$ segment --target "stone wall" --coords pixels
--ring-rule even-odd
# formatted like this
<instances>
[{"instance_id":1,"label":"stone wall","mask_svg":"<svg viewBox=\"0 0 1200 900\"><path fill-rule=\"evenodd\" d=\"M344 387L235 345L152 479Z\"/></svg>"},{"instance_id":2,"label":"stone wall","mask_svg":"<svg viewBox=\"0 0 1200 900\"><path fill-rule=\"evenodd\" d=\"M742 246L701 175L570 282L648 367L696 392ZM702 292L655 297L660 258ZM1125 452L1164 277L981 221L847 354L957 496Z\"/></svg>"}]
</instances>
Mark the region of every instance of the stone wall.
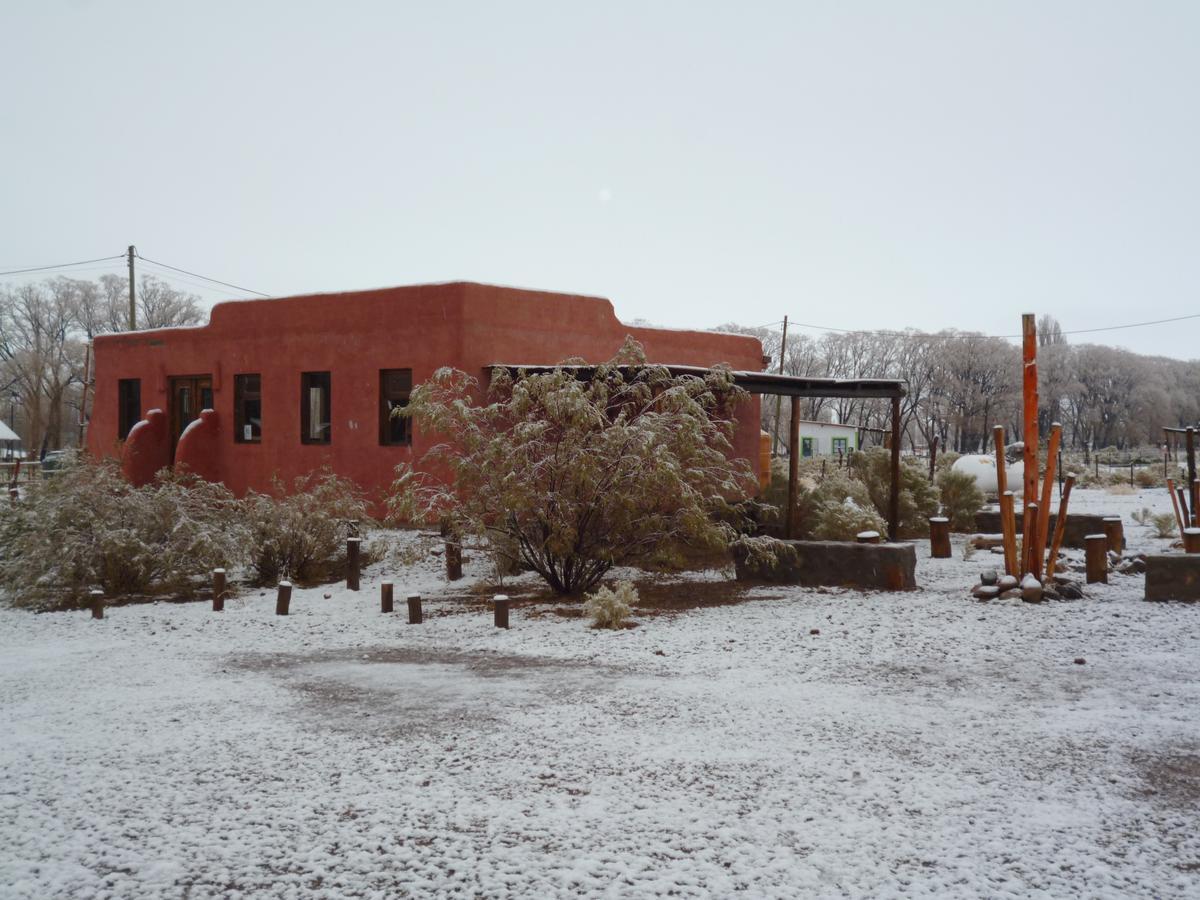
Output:
<instances>
[{"instance_id":1,"label":"stone wall","mask_svg":"<svg viewBox=\"0 0 1200 900\"><path fill-rule=\"evenodd\" d=\"M805 586L830 586L889 591L913 590L917 587L915 576L916 555L914 545L905 543L875 544L829 541L788 541L759 538L760 553L750 553L743 547L736 547L734 553L738 580L793 584Z\"/></svg>"}]
</instances>

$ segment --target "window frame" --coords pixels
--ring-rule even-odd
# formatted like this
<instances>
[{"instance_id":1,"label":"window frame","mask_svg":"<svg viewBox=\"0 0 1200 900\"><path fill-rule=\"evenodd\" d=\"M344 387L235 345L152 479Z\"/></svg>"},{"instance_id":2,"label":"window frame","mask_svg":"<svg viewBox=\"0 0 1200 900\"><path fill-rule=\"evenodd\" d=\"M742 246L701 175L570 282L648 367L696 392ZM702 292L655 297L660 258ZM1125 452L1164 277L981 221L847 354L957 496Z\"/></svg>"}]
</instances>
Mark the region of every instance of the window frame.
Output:
<instances>
[{"instance_id":1,"label":"window frame","mask_svg":"<svg viewBox=\"0 0 1200 900\"><path fill-rule=\"evenodd\" d=\"M240 444L260 444L262 440L262 373L241 373L233 375L233 415L234 423L233 434L234 442ZM248 420L245 408L247 400L253 401L257 399L258 407L258 436L253 435L253 422ZM251 378L258 379L258 386L256 390L248 392L245 386L246 380ZM244 430L247 424L251 424L252 434L250 438L245 437Z\"/></svg>"},{"instance_id":2,"label":"window frame","mask_svg":"<svg viewBox=\"0 0 1200 900\"><path fill-rule=\"evenodd\" d=\"M831 452L836 454L840 452L843 455L848 454L850 447L849 442L849 438L845 437L833 437L831 445Z\"/></svg>"},{"instance_id":3,"label":"window frame","mask_svg":"<svg viewBox=\"0 0 1200 900\"><path fill-rule=\"evenodd\" d=\"M812 437L801 437L801 459L813 458L816 454L816 440Z\"/></svg>"},{"instance_id":4,"label":"window frame","mask_svg":"<svg viewBox=\"0 0 1200 900\"><path fill-rule=\"evenodd\" d=\"M412 368L407 368L379 369L378 436L379 446L411 446L413 441L412 421L408 418L393 419L391 403L402 401L401 405L407 406L412 390ZM389 376L403 376L407 375L407 389L402 391L389 390L388 382ZM403 425L403 436L399 439L393 439L392 429L397 421Z\"/></svg>"},{"instance_id":5,"label":"window frame","mask_svg":"<svg viewBox=\"0 0 1200 900\"><path fill-rule=\"evenodd\" d=\"M141 389L141 378L128 378L126 379L118 379L118 421L117 425L118 441L124 442L133 428L142 418ZM132 420L128 419L130 412L129 406L131 402L136 408ZM126 396L131 385L134 396Z\"/></svg>"},{"instance_id":6,"label":"window frame","mask_svg":"<svg viewBox=\"0 0 1200 900\"><path fill-rule=\"evenodd\" d=\"M330 445L332 436L332 379L330 370L301 372L300 387L300 438L303 445ZM310 413L311 406L309 400L312 387L323 387L323 397L320 416L325 422L327 429L323 438L311 437L312 425Z\"/></svg>"}]
</instances>

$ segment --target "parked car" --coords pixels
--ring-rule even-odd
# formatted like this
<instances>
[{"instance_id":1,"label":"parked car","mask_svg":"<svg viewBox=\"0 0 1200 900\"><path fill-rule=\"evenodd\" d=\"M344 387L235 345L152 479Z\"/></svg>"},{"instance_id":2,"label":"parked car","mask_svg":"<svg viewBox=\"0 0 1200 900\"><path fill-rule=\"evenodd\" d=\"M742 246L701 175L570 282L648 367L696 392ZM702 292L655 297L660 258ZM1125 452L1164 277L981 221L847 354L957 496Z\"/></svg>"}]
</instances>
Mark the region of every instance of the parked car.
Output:
<instances>
[{"instance_id":1,"label":"parked car","mask_svg":"<svg viewBox=\"0 0 1200 900\"><path fill-rule=\"evenodd\" d=\"M41 470L43 474L47 474L57 472L74 464L78 459L80 452L76 449L66 449L48 452L41 462Z\"/></svg>"}]
</instances>

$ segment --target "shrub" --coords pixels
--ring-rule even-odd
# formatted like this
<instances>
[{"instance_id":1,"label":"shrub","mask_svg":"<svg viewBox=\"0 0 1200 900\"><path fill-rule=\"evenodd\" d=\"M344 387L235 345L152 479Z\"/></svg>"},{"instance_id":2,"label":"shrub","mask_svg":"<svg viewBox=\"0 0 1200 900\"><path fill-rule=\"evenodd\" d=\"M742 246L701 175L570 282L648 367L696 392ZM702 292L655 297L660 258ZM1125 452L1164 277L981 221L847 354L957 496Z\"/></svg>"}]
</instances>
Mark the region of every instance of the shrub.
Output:
<instances>
[{"instance_id":1,"label":"shrub","mask_svg":"<svg viewBox=\"0 0 1200 900\"><path fill-rule=\"evenodd\" d=\"M602 586L594 594L586 596L585 611L592 619L594 628L618 629L623 627L632 610L632 606L639 601L638 592L631 581L620 581L615 584L614 589Z\"/></svg>"},{"instance_id":2,"label":"shrub","mask_svg":"<svg viewBox=\"0 0 1200 900\"><path fill-rule=\"evenodd\" d=\"M574 370L560 368L538 373L494 371L485 403L477 381L459 370L441 369L414 391L406 410L424 431L454 438L434 446L422 461L423 471L400 465L388 505L394 521L445 522L464 537L505 534L515 541L523 564L534 571L558 594L577 594L591 589L615 566L675 567L698 554L726 551L739 531L720 515L748 497L754 483L748 464L732 455L733 412L745 396L728 369L716 368L702 376L674 376L665 367L647 364L640 346L630 339L616 358L594 368L590 380L581 381Z\"/></svg>"},{"instance_id":3,"label":"shrub","mask_svg":"<svg viewBox=\"0 0 1200 900\"><path fill-rule=\"evenodd\" d=\"M936 514L938 503L937 489L928 480L926 467L919 462L902 458L900 467L899 530L902 536L914 536L924 534L928 528L928 518ZM880 448L873 448L852 455L852 471L865 484L872 503L880 516L887 517L891 479L890 451Z\"/></svg>"},{"instance_id":4,"label":"shrub","mask_svg":"<svg viewBox=\"0 0 1200 900\"><path fill-rule=\"evenodd\" d=\"M938 477L938 486L941 498L941 513L949 519L951 529L960 532L975 530L974 517L984 505L985 499L983 492L979 488L974 477L967 473L948 469L941 472Z\"/></svg>"},{"instance_id":5,"label":"shrub","mask_svg":"<svg viewBox=\"0 0 1200 900\"><path fill-rule=\"evenodd\" d=\"M251 492L243 502L249 535L249 567L252 579L256 584L273 584L282 578L305 584L328 580L345 566L345 547L349 522L364 519L367 514L367 504L356 483L325 470L296 478L290 494L278 497ZM284 494L284 486L277 481L274 486L278 494Z\"/></svg>"},{"instance_id":6,"label":"shrub","mask_svg":"<svg viewBox=\"0 0 1200 900\"><path fill-rule=\"evenodd\" d=\"M0 582L10 604L41 610L82 605L91 589L100 588L110 598L151 593L188 594L213 567L237 565L244 557L245 531L240 522L237 501L226 488L187 476L165 475L162 480L136 489L124 479L115 461L82 461L62 469L53 477L29 483L20 502L0 508Z\"/></svg>"},{"instance_id":7,"label":"shrub","mask_svg":"<svg viewBox=\"0 0 1200 900\"><path fill-rule=\"evenodd\" d=\"M1163 538L1170 538L1176 535L1177 523L1174 513L1163 513L1154 515L1150 517L1149 524L1154 530L1156 537Z\"/></svg>"}]
</instances>

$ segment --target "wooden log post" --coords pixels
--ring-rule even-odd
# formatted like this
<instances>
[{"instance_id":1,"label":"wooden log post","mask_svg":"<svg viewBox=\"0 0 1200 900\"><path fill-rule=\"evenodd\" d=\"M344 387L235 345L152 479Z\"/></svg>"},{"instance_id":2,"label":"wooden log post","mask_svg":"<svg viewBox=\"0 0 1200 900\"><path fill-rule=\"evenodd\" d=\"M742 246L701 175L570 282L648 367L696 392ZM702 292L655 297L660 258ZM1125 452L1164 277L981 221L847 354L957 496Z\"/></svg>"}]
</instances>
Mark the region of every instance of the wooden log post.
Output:
<instances>
[{"instance_id":1,"label":"wooden log post","mask_svg":"<svg viewBox=\"0 0 1200 900\"><path fill-rule=\"evenodd\" d=\"M1107 583L1107 570L1108 566L1107 547L1107 536L1102 534L1085 535L1085 555L1086 583Z\"/></svg>"},{"instance_id":2,"label":"wooden log post","mask_svg":"<svg viewBox=\"0 0 1200 900\"><path fill-rule=\"evenodd\" d=\"M1057 470L1059 448L1061 440L1062 426L1057 422L1052 424L1048 447L1046 468L1039 507L1038 530L1036 545L1037 568L1034 574L1041 580L1043 554L1049 538L1049 521L1053 487Z\"/></svg>"},{"instance_id":3,"label":"wooden log post","mask_svg":"<svg viewBox=\"0 0 1200 900\"><path fill-rule=\"evenodd\" d=\"M292 584L288 581L280 581L278 585L276 608L276 616L285 616L289 615L292 590Z\"/></svg>"},{"instance_id":4,"label":"wooden log post","mask_svg":"<svg viewBox=\"0 0 1200 900\"><path fill-rule=\"evenodd\" d=\"M888 512L888 541L893 542L898 541L899 531L900 457L901 443L901 400L898 396L892 398L891 411L892 418L891 425L891 477Z\"/></svg>"},{"instance_id":5,"label":"wooden log post","mask_svg":"<svg viewBox=\"0 0 1200 900\"><path fill-rule=\"evenodd\" d=\"M1038 404L1037 339L1035 315L1031 313L1022 315L1023 358L1024 493L1025 504L1036 503L1038 499L1039 473L1038 450L1039 446ZM1040 551L1035 557L1041 559ZM1036 541L1036 530L1033 534Z\"/></svg>"},{"instance_id":6,"label":"wooden log post","mask_svg":"<svg viewBox=\"0 0 1200 900\"><path fill-rule=\"evenodd\" d=\"M351 536L347 541L347 566L346 583L349 590L356 591L360 590L360 560L361 538Z\"/></svg>"},{"instance_id":7,"label":"wooden log post","mask_svg":"<svg viewBox=\"0 0 1200 900\"><path fill-rule=\"evenodd\" d=\"M789 448L788 487L787 501L788 505L785 522L785 535L787 539L795 539L799 536L798 481L798 474L801 449L800 440L800 397L792 397L790 407Z\"/></svg>"},{"instance_id":8,"label":"wooden log post","mask_svg":"<svg viewBox=\"0 0 1200 900\"><path fill-rule=\"evenodd\" d=\"M1200 527L1200 478L1196 478L1192 484L1193 491L1192 512L1192 520L1193 526Z\"/></svg>"},{"instance_id":9,"label":"wooden log post","mask_svg":"<svg viewBox=\"0 0 1200 900\"><path fill-rule=\"evenodd\" d=\"M89 606L92 619L104 619L104 595L102 590L94 589L89 592Z\"/></svg>"},{"instance_id":10,"label":"wooden log post","mask_svg":"<svg viewBox=\"0 0 1200 900\"><path fill-rule=\"evenodd\" d=\"M1179 507L1179 500L1176 494L1176 487L1173 479L1167 477L1166 482L1168 491L1171 501L1176 521L1177 527L1181 535L1186 526L1183 519L1183 516Z\"/></svg>"},{"instance_id":11,"label":"wooden log post","mask_svg":"<svg viewBox=\"0 0 1200 900\"><path fill-rule=\"evenodd\" d=\"M448 581L455 581L463 578L462 565L462 544L452 535L445 543L445 554L446 576Z\"/></svg>"},{"instance_id":12,"label":"wooden log post","mask_svg":"<svg viewBox=\"0 0 1200 900\"><path fill-rule=\"evenodd\" d=\"M1001 497L1008 489L1007 484L1007 479L1005 449L1005 434L1003 426L996 425L993 430L997 476L997 497Z\"/></svg>"},{"instance_id":13,"label":"wooden log post","mask_svg":"<svg viewBox=\"0 0 1200 900\"><path fill-rule=\"evenodd\" d=\"M936 463L936 459L939 439L937 435L934 435L930 443L929 481L935 481Z\"/></svg>"},{"instance_id":14,"label":"wooden log post","mask_svg":"<svg viewBox=\"0 0 1200 900\"><path fill-rule=\"evenodd\" d=\"M939 516L929 518L931 558L944 559L951 558L952 552L949 518Z\"/></svg>"},{"instance_id":15,"label":"wooden log post","mask_svg":"<svg viewBox=\"0 0 1200 900\"><path fill-rule=\"evenodd\" d=\"M508 596L499 594L494 596L494 621L495 627L509 629L509 612L510 600Z\"/></svg>"},{"instance_id":16,"label":"wooden log post","mask_svg":"<svg viewBox=\"0 0 1200 900\"><path fill-rule=\"evenodd\" d=\"M1037 545L1037 536L1038 506L1036 502L1026 503L1023 518L1022 568L1022 576L1026 574L1033 574L1041 581L1040 568L1041 550Z\"/></svg>"},{"instance_id":17,"label":"wooden log post","mask_svg":"<svg viewBox=\"0 0 1200 900\"><path fill-rule=\"evenodd\" d=\"M212 571L212 611L217 612L223 611L226 591L226 570L223 568L217 568Z\"/></svg>"},{"instance_id":18,"label":"wooden log post","mask_svg":"<svg viewBox=\"0 0 1200 900\"><path fill-rule=\"evenodd\" d=\"M881 541L881 535L875 530L859 532L856 536L856 542L862 544L879 544Z\"/></svg>"},{"instance_id":19,"label":"wooden log post","mask_svg":"<svg viewBox=\"0 0 1200 900\"><path fill-rule=\"evenodd\" d=\"M382 614L388 614L393 613L394 609L394 596L393 598L394 587L392 582L382 582L381 587L380 605Z\"/></svg>"},{"instance_id":20,"label":"wooden log post","mask_svg":"<svg viewBox=\"0 0 1200 900\"><path fill-rule=\"evenodd\" d=\"M1196 437L1195 428L1189 427L1186 432L1185 445L1187 472L1187 485L1194 487L1197 482L1196 447ZM1191 506L1191 525L1200 526L1200 513L1197 509L1197 502L1193 499Z\"/></svg>"},{"instance_id":21,"label":"wooden log post","mask_svg":"<svg viewBox=\"0 0 1200 900\"><path fill-rule=\"evenodd\" d=\"M1057 564L1058 555L1065 533L1067 521L1069 499L1076 477L1072 474L1067 476L1062 494L1054 531L1045 566L1045 581L1049 582L1053 577Z\"/></svg>"},{"instance_id":22,"label":"wooden log post","mask_svg":"<svg viewBox=\"0 0 1200 900\"><path fill-rule=\"evenodd\" d=\"M1192 554L1200 554L1200 527L1188 527L1182 533L1182 540L1185 553Z\"/></svg>"},{"instance_id":23,"label":"wooden log post","mask_svg":"<svg viewBox=\"0 0 1200 900\"><path fill-rule=\"evenodd\" d=\"M1104 534L1106 534L1108 550L1119 555L1124 552L1124 547L1123 524L1120 516L1108 516L1103 519Z\"/></svg>"},{"instance_id":24,"label":"wooden log post","mask_svg":"<svg viewBox=\"0 0 1200 900\"><path fill-rule=\"evenodd\" d=\"M407 594L408 620L409 624L420 624L423 622L422 599L419 593Z\"/></svg>"},{"instance_id":25,"label":"wooden log post","mask_svg":"<svg viewBox=\"0 0 1200 900\"><path fill-rule=\"evenodd\" d=\"M1184 527L1189 527L1190 523L1190 516L1189 507L1187 499L1187 493L1183 486L1176 486L1176 495L1181 514Z\"/></svg>"},{"instance_id":26,"label":"wooden log post","mask_svg":"<svg viewBox=\"0 0 1200 900\"><path fill-rule=\"evenodd\" d=\"M1015 516L1015 501L1014 492L1005 490L1000 496L1000 508L1003 546L1006 574L1014 576L1020 576L1020 566L1018 555Z\"/></svg>"}]
</instances>

